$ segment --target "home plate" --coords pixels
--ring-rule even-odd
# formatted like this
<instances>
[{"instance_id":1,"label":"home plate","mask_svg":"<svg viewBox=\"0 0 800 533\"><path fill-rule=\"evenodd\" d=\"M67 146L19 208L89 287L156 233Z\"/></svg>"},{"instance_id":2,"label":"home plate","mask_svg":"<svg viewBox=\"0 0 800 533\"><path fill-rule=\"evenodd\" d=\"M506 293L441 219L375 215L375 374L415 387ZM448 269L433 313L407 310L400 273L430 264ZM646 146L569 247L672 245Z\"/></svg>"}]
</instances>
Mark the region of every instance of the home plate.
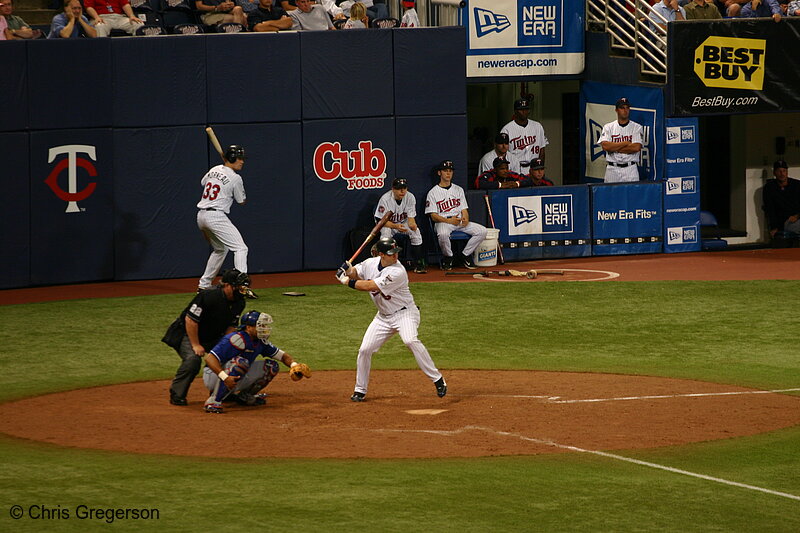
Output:
<instances>
[{"instance_id":1,"label":"home plate","mask_svg":"<svg viewBox=\"0 0 800 533\"><path fill-rule=\"evenodd\" d=\"M417 410L411 410L405 411L409 414L414 415L437 415L447 411L447 409L421 409Z\"/></svg>"}]
</instances>

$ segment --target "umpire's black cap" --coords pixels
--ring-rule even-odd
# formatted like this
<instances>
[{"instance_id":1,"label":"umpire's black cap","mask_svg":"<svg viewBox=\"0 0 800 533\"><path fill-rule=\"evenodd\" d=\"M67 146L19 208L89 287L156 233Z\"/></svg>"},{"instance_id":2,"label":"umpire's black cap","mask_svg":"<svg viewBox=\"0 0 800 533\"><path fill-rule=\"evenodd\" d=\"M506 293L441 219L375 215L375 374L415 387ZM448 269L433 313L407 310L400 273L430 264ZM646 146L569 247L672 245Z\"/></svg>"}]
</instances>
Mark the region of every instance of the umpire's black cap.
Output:
<instances>
[{"instance_id":1,"label":"umpire's black cap","mask_svg":"<svg viewBox=\"0 0 800 533\"><path fill-rule=\"evenodd\" d=\"M234 268L228 270L224 272L221 279L222 283L226 283L236 287L243 286L249 287L251 282L248 274L242 272Z\"/></svg>"}]
</instances>

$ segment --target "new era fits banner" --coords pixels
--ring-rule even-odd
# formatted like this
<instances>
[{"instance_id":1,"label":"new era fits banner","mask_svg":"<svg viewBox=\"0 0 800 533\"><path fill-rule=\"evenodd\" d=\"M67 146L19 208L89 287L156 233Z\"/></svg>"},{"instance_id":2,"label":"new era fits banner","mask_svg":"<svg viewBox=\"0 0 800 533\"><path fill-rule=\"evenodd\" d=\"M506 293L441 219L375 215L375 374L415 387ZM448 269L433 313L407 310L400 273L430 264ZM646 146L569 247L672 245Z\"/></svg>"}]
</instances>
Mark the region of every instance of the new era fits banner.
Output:
<instances>
[{"instance_id":1,"label":"new era fits banner","mask_svg":"<svg viewBox=\"0 0 800 533\"><path fill-rule=\"evenodd\" d=\"M666 123L666 178L664 184L664 251L668 253L694 251L699 250L701 242L699 228L700 201L699 182L699 148L697 136L698 122L697 118L667 118Z\"/></svg>"},{"instance_id":2,"label":"new era fits banner","mask_svg":"<svg viewBox=\"0 0 800 533\"><path fill-rule=\"evenodd\" d=\"M605 153L597 143L605 123L617 120L615 104L619 98L626 97L630 102L630 120L642 125L643 145L640 153L639 168L640 180L657 180L663 178L663 156L662 151L664 134L663 127L664 114L663 95L661 89L590 82L581 83L580 103L584 119L580 125L580 136L584 145L581 151L581 159L586 182L604 181L606 166Z\"/></svg>"},{"instance_id":3,"label":"new era fits banner","mask_svg":"<svg viewBox=\"0 0 800 533\"><path fill-rule=\"evenodd\" d=\"M662 183L628 183L591 185L592 207L592 247L594 255L608 255L650 253L660 253L662 249Z\"/></svg>"},{"instance_id":4,"label":"new era fits banner","mask_svg":"<svg viewBox=\"0 0 800 533\"><path fill-rule=\"evenodd\" d=\"M800 46L800 18L784 17L779 24L769 19L742 19L735 22L725 21L706 22L699 24L670 24L668 36L670 64L668 86L672 87L671 114L681 116L800 111L800 56L796 53Z\"/></svg>"},{"instance_id":5,"label":"new era fits banner","mask_svg":"<svg viewBox=\"0 0 800 533\"><path fill-rule=\"evenodd\" d=\"M500 230L499 240L502 244L504 259L508 261L546 258L586 256L591 255L588 187L581 185L560 187L541 187L511 191L510 189L491 191L491 203L494 220Z\"/></svg>"},{"instance_id":6,"label":"new era fits banner","mask_svg":"<svg viewBox=\"0 0 800 533\"><path fill-rule=\"evenodd\" d=\"M460 22L467 30L467 77L543 76L580 74L584 68L584 2L577 0L468 0L460 12Z\"/></svg>"}]
</instances>

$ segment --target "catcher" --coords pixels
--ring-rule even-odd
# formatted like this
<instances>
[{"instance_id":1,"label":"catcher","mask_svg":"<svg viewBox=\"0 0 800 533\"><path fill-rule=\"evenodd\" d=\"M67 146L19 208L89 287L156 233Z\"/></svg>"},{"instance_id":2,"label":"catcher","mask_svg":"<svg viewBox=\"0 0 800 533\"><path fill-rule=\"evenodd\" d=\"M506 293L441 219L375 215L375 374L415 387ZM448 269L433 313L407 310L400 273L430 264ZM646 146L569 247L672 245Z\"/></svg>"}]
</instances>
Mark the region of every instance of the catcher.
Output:
<instances>
[{"instance_id":1,"label":"catcher","mask_svg":"<svg viewBox=\"0 0 800 533\"><path fill-rule=\"evenodd\" d=\"M293 358L287 353L268 342L271 333L273 320L269 314L253 310L242 316L241 324L237 331L224 336L205 358L206 365L202 379L211 393L204 406L205 412L217 414L223 413L223 402L230 401L249 406L266 404L265 395L258 393L272 381L279 371L278 359L290 368L289 375L293 381L311 377L311 370L306 364L295 362ZM264 359L255 361L260 354Z\"/></svg>"}]
</instances>

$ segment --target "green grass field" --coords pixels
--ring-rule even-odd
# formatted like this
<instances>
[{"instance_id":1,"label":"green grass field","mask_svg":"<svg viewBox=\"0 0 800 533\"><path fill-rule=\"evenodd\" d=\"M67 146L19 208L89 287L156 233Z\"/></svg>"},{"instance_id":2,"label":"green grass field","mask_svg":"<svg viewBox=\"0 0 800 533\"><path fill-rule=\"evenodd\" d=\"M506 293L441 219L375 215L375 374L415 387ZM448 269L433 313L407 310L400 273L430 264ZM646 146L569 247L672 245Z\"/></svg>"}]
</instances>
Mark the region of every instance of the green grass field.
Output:
<instances>
[{"instance_id":1,"label":"green grass field","mask_svg":"<svg viewBox=\"0 0 800 533\"><path fill-rule=\"evenodd\" d=\"M226 435L222 416L219 433L207 436L208 445L220 447L220 459L210 460L76 450L0 436L0 527L3 531L90 530L141 531L661 531L800 531L800 500L659 470L595 455L576 453L520 457L432 460L289 460L279 457L236 461L235 436ZM755 281L751 282L425 283L411 285L422 311L421 337L441 369L530 369L618 373L686 378L766 389L798 388L800 381L796 318L775 315L775 310L800 299L800 281ZM0 306L4 345L0 359L0 401L93 385L171 378L179 358L158 340L189 298L190 294ZM275 316L274 342L316 370L354 369L357 346L375 310L367 295L333 285L259 290L262 299L247 305ZM800 430L800 426L761 435L668 448L613 452L619 455L800 497ZM118 519L111 525L104 519L78 517L82 505L91 508L158 509L158 519ZM395 337L374 357L373 369L416 368L413 358ZM301 290L308 295L299 299L280 296L285 290ZM166 402L166 390L162 398L142 399L142 410L151 402ZM12 519L13 505L22 506L24 517Z\"/></svg>"}]
</instances>

